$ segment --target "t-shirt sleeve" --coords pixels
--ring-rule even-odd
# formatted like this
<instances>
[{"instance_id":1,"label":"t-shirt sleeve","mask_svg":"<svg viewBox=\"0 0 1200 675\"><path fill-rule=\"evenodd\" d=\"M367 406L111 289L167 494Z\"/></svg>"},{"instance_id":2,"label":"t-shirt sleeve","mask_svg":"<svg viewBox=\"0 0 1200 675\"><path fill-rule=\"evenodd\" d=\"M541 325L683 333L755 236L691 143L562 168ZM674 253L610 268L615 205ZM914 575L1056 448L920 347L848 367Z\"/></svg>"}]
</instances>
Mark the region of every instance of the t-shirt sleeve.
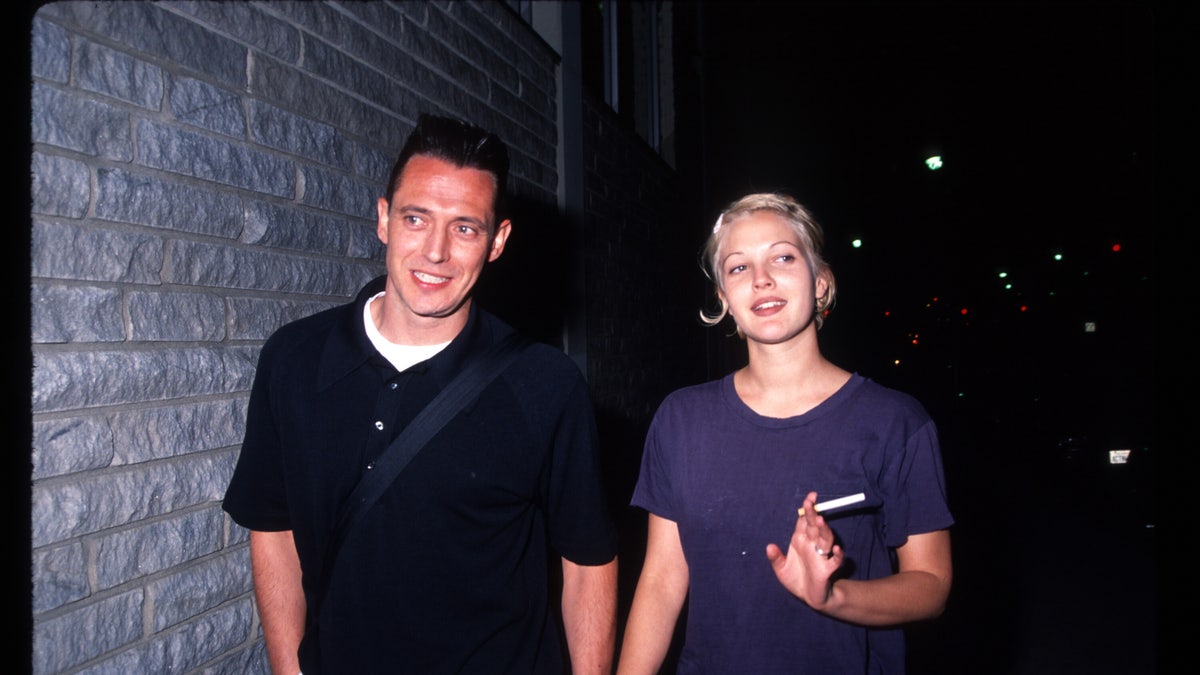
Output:
<instances>
[{"instance_id":1,"label":"t-shirt sleeve","mask_svg":"<svg viewBox=\"0 0 1200 675\"><path fill-rule=\"evenodd\" d=\"M954 522L948 506L940 448L936 426L932 420L926 419L904 440L899 460L892 465L890 491L894 495L887 501L887 529L885 537L887 545L894 547L902 546L910 535L926 533L950 527Z\"/></svg>"},{"instance_id":2,"label":"t-shirt sleeve","mask_svg":"<svg viewBox=\"0 0 1200 675\"><path fill-rule=\"evenodd\" d=\"M280 531L292 529L285 490L283 453L272 404L271 385L275 351L274 347L269 340L261 352L248 406L245 436L235 469L223 501L223 508L240 526L259 531Z\"/></svg>"},{"instance_id":3,"label":"t-shirt sleeve","mask_svg":"<svg viewBox=\"0 0 1200 675\"><path fill-rule=\"evenodd\" d=\"M677 476L675 465L678 459L672 455L671 449L675 444L670 442L673 437L670 429L669 398L656 414L649 429L643 451L638 479L631 500L631 505L642 508L658 516L676 522L680 521L673 481L673 477Z\"/></svg>"}]
</instances>

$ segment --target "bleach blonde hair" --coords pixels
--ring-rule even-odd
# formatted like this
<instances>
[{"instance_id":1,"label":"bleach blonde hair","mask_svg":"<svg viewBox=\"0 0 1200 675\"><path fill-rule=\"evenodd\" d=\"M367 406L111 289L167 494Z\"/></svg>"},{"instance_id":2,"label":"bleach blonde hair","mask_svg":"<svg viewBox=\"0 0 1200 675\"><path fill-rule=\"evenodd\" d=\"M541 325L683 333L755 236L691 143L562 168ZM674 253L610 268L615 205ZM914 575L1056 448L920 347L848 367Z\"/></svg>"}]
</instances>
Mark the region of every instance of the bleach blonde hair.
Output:
<instances>
[{"instance_id":1,"label":"bleach blonde hair","mask_svg":"<svg viewBox=\"0 0 1200 675\"><path fill-rule=\"evenodd\" d=\"M836 283L831 269L821 255L825 237L820 226L806 208L789 195L778 193L757 193L745 196L732 203L719 215L703 250L702 264L706 276L714 283L719 309L714 315L701 310L699 319L707 325L717 325L728 313L728 306L722 296L724 285L724 274L719 263L721 249L731 224L749 215L765 211L780 217L794 232L812 271L814 284L817 279L824 279L827 285L825 293L815 300L814 320L819 330L827 312L832 309L836 296Z\"/></svg>"}]
</instances>

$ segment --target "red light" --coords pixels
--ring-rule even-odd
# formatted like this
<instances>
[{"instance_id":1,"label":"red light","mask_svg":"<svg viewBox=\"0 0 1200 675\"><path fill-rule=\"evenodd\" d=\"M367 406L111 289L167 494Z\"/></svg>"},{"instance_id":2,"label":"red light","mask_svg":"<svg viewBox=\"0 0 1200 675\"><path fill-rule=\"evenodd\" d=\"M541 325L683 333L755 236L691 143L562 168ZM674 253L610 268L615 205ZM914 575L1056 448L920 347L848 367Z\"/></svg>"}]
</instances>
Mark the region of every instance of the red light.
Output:
<instances>
[{"instance_id":1,"label":"red light","mask_svg":"<svg viewBox=\"0 0 1200 675\"><path fill-rule=\"evenodd\" d=\"M917 345L918 344L918 340L916 339L914 339L911 341L913 345Z\"/></svg>"},{"instance_id":2,"label":"red light","mask_svg":"<svg viewBox=\"0 0 1200 675\"><path fill-rule=\"evenodd\" d=\"M960 310L960 314L962 315L966 315L968 312L969 311L965 308L963 308Z\"/></svg>"},{"instance_id":3,"label":"red light","mask_svg":"<svg viewBox=\"0 0 1200 675\"><path fill-rule=\"evenodd\" d=\"M937 301L938 303L938 297L936 296L932 298L932 302L936 303Z\"/></svg>"},{"instance_id":4,"label":"red light","mask_svg":"<svg viewBox=\"0 0 1200 675\"><path fill-rule=\"evenodd\" d=\"M890 310L885 310L884 313L885 317L890 316Z\"/></svg>"},{"instance_id":5,"label":"red light","mask_svg":"<svg viewBox=\"0 0 1200 675\"><path fill-rule=\"evenodd\" d=\"M1121 245L1119 244L1113 244L1112 249L1113 252L1119 252L1121 249Z\"/></svg>"},{"instance_id":6,"label":"red light","mask_svg":"<svg viewBox=\"0 0 1200 675\"><path fill-rule=\"evenodd\" d=\"M1026 305L1022 305L1021 307L1020 305L1020 311L1023 312L1027 311L1027 307Z\"/></svg>"}]
</instances>

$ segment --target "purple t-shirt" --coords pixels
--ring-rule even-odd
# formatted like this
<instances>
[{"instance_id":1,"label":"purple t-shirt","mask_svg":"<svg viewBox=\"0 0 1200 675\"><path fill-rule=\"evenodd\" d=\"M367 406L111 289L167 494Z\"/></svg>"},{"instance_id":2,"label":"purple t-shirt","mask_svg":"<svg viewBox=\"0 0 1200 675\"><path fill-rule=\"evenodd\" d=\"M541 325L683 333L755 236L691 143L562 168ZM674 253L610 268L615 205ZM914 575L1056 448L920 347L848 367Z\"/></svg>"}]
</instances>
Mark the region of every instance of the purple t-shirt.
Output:
<instances>
[{"instance_id":1,"label":"purple t-shirt","mask_svg":"<svg viewBox=\"0 0 1200 675\"><path fill-rule=\"evenodd\" d=\"M762 417L745 405L735 393L732 376L673 392L660 407L650 428L632 504L677 523L690 577L686 638L678 667L680 673L901 673L906 665L902 629L867 629L822 616L779 584L764 553L767 543L775 543L786 551L804 496L814 490L821 501L863 492L867 501L826 517L846 555L842 571L859 580L894 574L893 550L910 536L946 528L953 522L947 506L935 424L917 400L855 374L836 394L803 415L785 419Z\"/></svg>"}]
</instances>

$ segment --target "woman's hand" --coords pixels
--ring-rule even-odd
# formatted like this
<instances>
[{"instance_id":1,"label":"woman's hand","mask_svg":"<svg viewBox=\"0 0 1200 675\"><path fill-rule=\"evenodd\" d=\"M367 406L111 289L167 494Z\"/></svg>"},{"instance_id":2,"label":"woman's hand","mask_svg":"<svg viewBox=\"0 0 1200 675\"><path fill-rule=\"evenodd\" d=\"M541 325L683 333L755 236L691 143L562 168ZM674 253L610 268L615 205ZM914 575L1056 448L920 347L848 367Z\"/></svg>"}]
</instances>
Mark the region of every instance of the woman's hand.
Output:
<instances>
[{"instance_id":1,"label":"woman's hand","mask_svg":"<svg viewBox=\"0 0 1200 675\"><path fill-rule=\"evenodd\" d=\"M835 535L822 516L815 511L817 493L809 492L803 503L804 514L798 517L786 554L774 543L768 544L766 554L780 583L792 593L815 610L822 611L831 599L833 587L831 578L843 562L844 553L841 547L835 543Z\"/></svg>"}]
</instances>

